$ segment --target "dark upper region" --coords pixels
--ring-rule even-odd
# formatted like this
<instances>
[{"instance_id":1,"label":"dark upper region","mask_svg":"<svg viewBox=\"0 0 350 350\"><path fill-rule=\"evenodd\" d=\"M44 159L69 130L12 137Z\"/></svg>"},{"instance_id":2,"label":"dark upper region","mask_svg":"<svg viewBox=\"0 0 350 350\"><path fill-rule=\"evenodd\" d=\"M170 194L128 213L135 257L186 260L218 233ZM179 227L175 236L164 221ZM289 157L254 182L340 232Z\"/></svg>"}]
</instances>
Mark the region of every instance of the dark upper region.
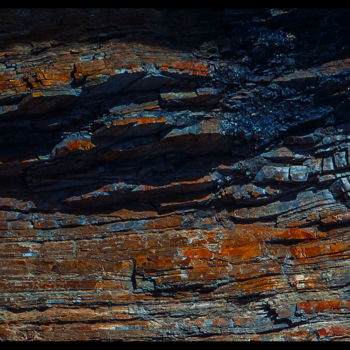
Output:
<instances>
[{"instance_id":1,"label":"dark upper region","mask_svg":"<svg viewBox=\"0 0 350 350\"><path fill-rule=\"evenodd\" d=\"M112 38L119 38L124 40L147 41L155 41L159 44L168 45L174 48L183 48L196 45L201 41L208 41L224 30L224 22L223 9L191 9L121 8L60 8L56 9L46 8L28 8L26 9L1 9L0 14L0 36L2 48L9 46L15 41L22 42L50 41L69 42L95 42L106 41Z\"/></svg>"},{"instance_id":2,"label":"dark upper region","mask_svg":"<svg viewBox=\"0 0 350 350\"><path fill-rule=\"evenodd\" d=\"M346 57L349 53L349 29L348 21L350 9L328 8L174 8L34 8L12 8L0 10L0 49L10 47L15 42L33 42L33 55L42 49L34 47L36 42L47 41L54 45L75 42L103 42L116 37L124 41L138 41L147 42L182 50L190 50L200 47L201 43L215 40L220 56L242 60L249 56L251 66L272 60L273 53L284 55L289 45L291 55L287 56L295 61L295 67L304 67L338 58ZM292 43L287 41L294 37ZM272 62L276 65L283 62Z\"/></svg>"}]
</instances>

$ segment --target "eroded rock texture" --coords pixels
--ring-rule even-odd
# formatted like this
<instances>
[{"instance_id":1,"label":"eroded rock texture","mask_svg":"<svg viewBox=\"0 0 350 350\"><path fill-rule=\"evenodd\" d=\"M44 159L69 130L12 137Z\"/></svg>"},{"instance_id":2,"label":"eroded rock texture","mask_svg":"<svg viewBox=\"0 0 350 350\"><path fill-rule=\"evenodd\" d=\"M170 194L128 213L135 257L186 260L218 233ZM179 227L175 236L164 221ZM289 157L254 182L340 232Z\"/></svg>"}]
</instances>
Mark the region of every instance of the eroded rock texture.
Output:
<instances>
[{"instance_id":1,"label":"eroded rock texture","mask_svg":"<svg viewBox=\"0 0 350 350\"><path fill-rule=\"evenodd\" d=\"M1 340L136 340L140 341L179 340L350 340L350 102L350 34L348 9L159 9L0 9L0 22L0 336Z\"/></svg>"}]
</instances>

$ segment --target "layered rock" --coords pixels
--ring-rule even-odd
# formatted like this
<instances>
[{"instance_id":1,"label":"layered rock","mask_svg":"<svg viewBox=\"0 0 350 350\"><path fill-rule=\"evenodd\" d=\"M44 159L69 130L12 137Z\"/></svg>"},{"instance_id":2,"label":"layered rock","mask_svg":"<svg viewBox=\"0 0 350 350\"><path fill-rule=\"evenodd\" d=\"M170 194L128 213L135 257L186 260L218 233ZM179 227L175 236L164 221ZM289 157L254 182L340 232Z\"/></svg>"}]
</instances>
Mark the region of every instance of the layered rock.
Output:
<instances>
[{"instance_id":1,"label":"layered rock","mask_svg":"<svg viewBox=\"0 0 350 350\"><path fill-rule=\"evenodd\" d=\"M14 341L135 340L139 341L176 340L283 340L349 340L350 225L350 197L349 48L347 25L348 10L340 9L33 9L3 9L0 14L0 33L2 40L0 55L0 245L1 262L0 299L0 339Z\"/></svg>"}]
</instances>

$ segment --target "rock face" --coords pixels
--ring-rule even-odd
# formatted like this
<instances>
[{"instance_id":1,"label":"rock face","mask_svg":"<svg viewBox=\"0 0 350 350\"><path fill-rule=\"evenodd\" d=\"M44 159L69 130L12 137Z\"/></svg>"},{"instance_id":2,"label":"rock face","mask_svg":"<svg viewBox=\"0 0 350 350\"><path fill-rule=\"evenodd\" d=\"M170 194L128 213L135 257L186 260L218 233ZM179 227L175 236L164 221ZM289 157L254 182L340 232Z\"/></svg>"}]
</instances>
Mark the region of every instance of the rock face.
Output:
<instances>
[{"instance_id":1,"label":"rock face","mask_svg":"<svg viewBox=\"0 0 350 350\"><path fill-rule=\"evenodd\" d=\"M0 339L15 341L37 340L50 341L101 340L148 341L181 340L268 340L296 341L350 340L350 52L349 9L159 9L2 9L0 13L0 275Z\"/></svg>"}]
</instances>

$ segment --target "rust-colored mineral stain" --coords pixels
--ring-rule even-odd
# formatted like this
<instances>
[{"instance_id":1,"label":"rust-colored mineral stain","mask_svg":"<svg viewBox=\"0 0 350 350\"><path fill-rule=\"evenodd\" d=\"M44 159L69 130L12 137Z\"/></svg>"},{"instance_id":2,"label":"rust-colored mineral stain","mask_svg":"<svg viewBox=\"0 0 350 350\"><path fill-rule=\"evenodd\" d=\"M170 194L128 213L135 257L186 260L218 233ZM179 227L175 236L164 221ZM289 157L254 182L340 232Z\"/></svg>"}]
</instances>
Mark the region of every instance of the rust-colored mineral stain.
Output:
<instances>
[{"instance_id":1,"label":"rust-colored mineral stain","mask_svg":"<svg viewBox=\"0 0 350 350\"><path fill-rule=\"evenodd\" d=\"M202 247L198 247L200 248L188 248L184 249L184 257L188 257L192 259L209 259L213 257L213 252L211 252L208 248Z\"/></svg>"},{"instance_id":2,"label":"rust-colored mineral stain","mask_svg":"<svg viewBox=\"0 0 350 350\"><path fill-rule=\"evenodd\" d=\"M169 216L171 217L158 218L149 221L147 225L147 229L157 229L155 230L164 229L173 229L180 228L182 220L182 216Z\"/></svg>"},{"instance_id":3,"label":"rust-colored mineral stain","mask_svg":"<svg viewBox=\"0 0 350 350\"><path fill-rule=\"evenodd\" d=\"M290 228L284 231L281 235L280 235L275 236L279 238L303 240L311 239L315 239L317 238L317 234L316 232L312 232L304 229L297 228L293 227L295 228Z\"/></svg>"},{"instance_id":4,"label":"rust-colored mineral stain","mask_svg":"<svg viewBox=\"0 0 350 350\"><path fill-rule=\"evenodd\" d=\"M147 110L159 110L160 108L160 106L158 105L148 105L150 106L145 106L144 109ZM160 120L163 121L165 121L165 117L164 120Z\"/></svg>"},{"instance_id":5,"label":"rust-colored mineral stain","mask_svg":"<svg viewBox=\"0 0 350 350\"><path fill-rule=\"evenodd\" d=\"M257 191L253 191L252 194L253 197L256 198L262 195L261 194L261 193Z\"/></svg>"},{"instance_id":6,"label":"rust-colored mineral stain","mask_svg":"<svg viewBox=\"0 0 350 350\"><path fill-rule=\"evenodd\" d=\"M278 286L278 282L275 278L274 276L264 276L266 277L261 277L250 280L239 282L239 287L242 292L244 292L244 295L253 295L257 293L261 293L266 292L273 290Z\"/></svg>"},{"instance_id":7,"label":"rust-colored mineral stain","mask_svg":"<svg viewBox=\"0 0 350 350\"><path fill-rule=\"evenodd\" d=\"M222 247L222 256L227 257L233 258L240 259L244 261L248 261L257 257L261 255L261 251L258 245L245 245L247 246L229 247Z\"/></svg>"},{"instance_id":8,"label":"rust-colored mineral stain","mask_svg":"<svg viewBox=\"0 0 350 350\"><path fill-rule=\"evenodd\" d=\"M36 91L32 93L32 97L39 97L43 95L43 92L41 91Z\"/></svg>"},{"instance_id":9,"label":"rust-colored mineral stain","mask_svg":"<svg viewBox=\"0 0 350 350\"><path fill-rule=\"evenodd\" d=\"M163 63L160 68L167 72L169 69L173 69L188 72L193 75L203 76L207 76L210 72L210 70L207 65L201 62L197 62L189 60L181 60L183 61L177 60L179 61L175 61L167 63Z\"/></svg>"},{"instance_id":10,"label":"rust-colored mineral stain","mask_svg":"<svg viewBox=\"0 0 350 350\"><path fill-rule=\"evenodd\" d=\"M350 327L344 326L340 325L342 326L335 326L325 327L317 330L318 335L322 338L325 337L331 337L344 336L348 336L350 331Z\"/></svg>"},{"instance_id":11,"label":"rust-colored mineral stain","mask_svg":"<svg viewBox=\"0 0 350 350\"><path fill-rule=\"evenodd\" d=\"M96 146L89 140L80 139L76 139L72 141L69 140L67 143L67 149L68 151L79 150L83 150L85 151L90 150Z\"/></svg>"},{"instance_id":12,"label":"rust-colored mineral stain","mask_svg":"<svg viewBox=\"0 0 350 350\"><path fill-rule=\"evenodd\" d=\"M306 313L309 314L323 312L336 312L342 309L344 309L348 310L349 308L349 300L316 300L314 301L307 301L299 302L297 305L297 310L302 310Z\"/></svg>"},{"instance_id":13,"label":"rust-colored mineral stain","mask_svg":"<svg viewBox=\"0 0 350 350\"><path fill-rule=\"evenodd\" d=\"M323 242L318 242L314 244L306 244L302 246L292 247L290 250L292 256L298 259L305 258L310 258L326 256L329 259L337 259L339 255L346 255L349 247L347 245L340 242L331 243L326 241L321 241Z\"/></svg>"},{"instance_id":14,"label":"rust-colored mineral stain","mask_svg":"<svg viewBox=\"0 0 350 350\"><path fill-rule=\"evenodd\" d=\"M113 125L118 126L130 124L138 124L142 125L143 124L162 123L166 122L166 121L165 117L161 116L162 117L141 117L129 118L121 120L114 121L113 124Z\"/></svg>"},{"instance_id":15,"label":"rust-colored mineral stain","mask_svg":"<svg viewBox=\"0 0 350 350\"><path fill-rule=\"evenodd\" d=\"M315 335L311 333L307 330L303 329L299 330L290 332L287 332L285 336L285 340L289 341L298 340L302 341L305 340L311 340L315 338Z\"/></svg>"},{"instance_id":16,"label":"rust-colored mineral stain","mask_svg":"<svg viewBox=\"0 0 350 350\"><path fill-rule=\"evenodd\" d=\"M276 171L275 174L275 179L279 181L281 181L283 177L282 173L278 171Z\"/></svg>"}]
</instances>

